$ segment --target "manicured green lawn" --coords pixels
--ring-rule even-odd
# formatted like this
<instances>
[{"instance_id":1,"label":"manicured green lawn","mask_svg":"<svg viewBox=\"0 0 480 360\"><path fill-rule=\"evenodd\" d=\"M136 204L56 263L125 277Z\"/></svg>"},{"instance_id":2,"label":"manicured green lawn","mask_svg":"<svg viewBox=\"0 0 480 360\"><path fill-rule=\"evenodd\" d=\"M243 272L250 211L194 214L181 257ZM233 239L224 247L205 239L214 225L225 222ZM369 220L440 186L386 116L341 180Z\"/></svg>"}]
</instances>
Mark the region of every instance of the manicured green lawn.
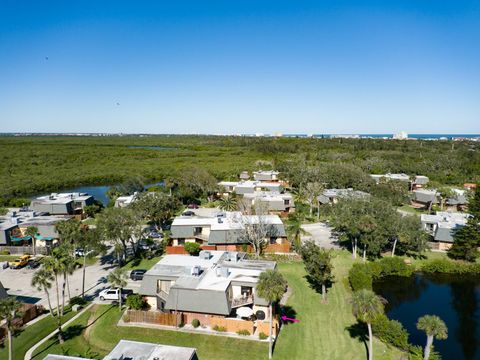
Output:
<instances>
[{"instance_id":1,"label":"manicured green lawn","mask_svg":"<svg viewBox=\"0 0 480 360\"><path fill-rule=\"evenodd\" d=\"M402 205L402 206L398 208L398 209L409 213L418 215L422 214L426 214L430 213L426 210L422 209L417 209L413 207L410 205Z\"/></svg>"},{"instance_id":2,"label":"manicured green lawn","mask_svg":"<svg viewBox=\"0 0 480 360\"><path fill-rule=\"evenodd\" d=\"M279 269L287 278L293 292L288 302L300 322L284 326L277 342L273 359L367 359L366 344L355 335L350 334L349 328L357 324L348 301L351 294L346 278L349 268L353 262L349 253L340 250L334 260L336 281L328 294L328 304L321 304L320 295L311 289L304 277L305 273L302 262L279 263ZM264 343L207 335L201 335L162 330L130 327L117 327L116 324L120 317L120 313L117 307L107 305L95 307L89 315L84 315L72 325L71 335L75 335L60 346L54 338L39 351L41 356L35 357L41 359L48 353L63 354L68 349L68 355L79 355L100 358L111 350L120 339L126 339L182 346L196 347L201 359L266 359L268 346ZM374 342L376 359L392 360L400 357L399 351L376 340ZM353 327L355 333L366 334L366 326ZM93 325L87 327L89 317L91 321L98 319Z\"/></svg>"},{"instance_id":3,"label":"manicured green lawn","mask_svg":"<svg viewBox=\"0 0 480 360\"><path fill-rule=\"evenodd\" d=\"M18 331L13 338L13 359L23 359L26 352L39 341L56 329L56 320L50 316L49 316L27 327L22 331ZM77 314L66 307L63 320L64 323ZM4 347L0 349L0 359L8 359L8 345L6 342Z\"/></svg>"},{"instance_id":4,"label":"manicured green lawn","mask_svg":"<svg viewBox=\"0 0 480 360\"><path fill-rule=\"evenodd\" d=\"M345 251L338 251L334 261L335 282L328 292L328 304L321 303L321 295L310 288L304 277L305 273L302 263L285 263L279 264L280 271L285 275L293 292L287 303L296 314L299 323L285 325L280 334L275 350L274 359L337 359L341 360L348 359L367 359L366 344L357 338L351 336L348 328L357 323L352 314L349 300L351 293L347 279L348 270L354 261L349 253ZM392 349L375 338L374 343L374 358L379 359L399 359L400 352L396 349ZM366 326L360 326L360 333L366 334Z\"/></svg>"},{"instance_id":5,"label":"manicured green lawn","mask_svg":"<svg viewBox=\"0 0 480 360\"><path fill-rule=\"evenodd\" d=\"M139 259L134 259L129 262L123 266L123 269L127 270L140 269L145 269L147 270L154 266L161 258L161 256L159 256L151 259L147 259L145 258L138 260Z\"/></svg>"},{"instance_id":6,"label":"manicured green lawn","mask_svg":"<svg viewBox=\"0 0 480 360\"><path fill-rule=\"evenodd\" d=\"M100 305L80 317L66 332L73 336L60 345L55 338L49 341L34 354L34 359L42 359L49 353L65 354L67 350L70 356L78 355L91 357L99 359L109 352L121 339L125 339L197 348L199 359L230 359L235 360L254 359L263 359L267 357L268 345L264 343L218 336L193 334L162 330L133 327L116 327L121 314L117 306L109 305ZM90 328L86 325L96 319L95 323ZM90 315L94 316L89 321Z\"/></svg>"},{"instance_id":7,"label":"manicured green lawn","mask_svg":"<svg viewBox=\"0 0 480 360\"><path fill-rule=\"evenodd\" d=\"M11 261L12 261L19 257L19 255L0 255L0 262Z\"/></svg>"}]
</instances>

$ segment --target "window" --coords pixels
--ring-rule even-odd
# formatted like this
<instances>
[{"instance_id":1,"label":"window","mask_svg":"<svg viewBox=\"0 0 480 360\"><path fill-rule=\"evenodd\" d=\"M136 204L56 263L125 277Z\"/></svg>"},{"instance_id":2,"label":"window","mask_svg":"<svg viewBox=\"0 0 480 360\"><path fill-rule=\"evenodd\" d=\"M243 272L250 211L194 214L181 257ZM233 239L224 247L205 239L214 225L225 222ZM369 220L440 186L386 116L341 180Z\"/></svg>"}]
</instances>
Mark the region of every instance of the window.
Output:
<instances>
[{"instance_id":1,"label":"window","mask_svg":"<svg viewBox=\"0 0 480 360\"><path fill-rule=\"evenodd\" d=\"M185 244L185 240L184 238L181 238L177 239L177 242L178 246L183 246Z\"/></svg>"},{"instance_id":2,"label":"window","mask_svg":"<svg viewBox=\"0 0 480 360\"><path fill-rule=\"evenodd\" d=\"M202 227L194 227L194 235L200 235L202 232Z\"/></svg>"},{"instance_id":3,"label":"window","mask_svg":"<svg viewBox=\"0 0 480 360\"><path fill-rule=\"evenodd\" d=\"M276 237L270 237L270 244L276 244Z\"/></svg>"},{"instance_id":4,"label":"window","mask_svg":"<svg viewBox=\"0 0 480 360\"><path fill-rule=\"evenodd\" d=\"M241 291L242 297L249 297L251 296L253 291L252 288L252 287L241 286Z\"/></svg>"},{"instance_id":5,"label":"window","mask_svg":"<svg viewBox=\"0 0 480 360\"><path fill-rule=\"evenodd\" d=\"M290 200L288 199L284 199L284 205L290 205Z\"/></svg>"}]
</instances>

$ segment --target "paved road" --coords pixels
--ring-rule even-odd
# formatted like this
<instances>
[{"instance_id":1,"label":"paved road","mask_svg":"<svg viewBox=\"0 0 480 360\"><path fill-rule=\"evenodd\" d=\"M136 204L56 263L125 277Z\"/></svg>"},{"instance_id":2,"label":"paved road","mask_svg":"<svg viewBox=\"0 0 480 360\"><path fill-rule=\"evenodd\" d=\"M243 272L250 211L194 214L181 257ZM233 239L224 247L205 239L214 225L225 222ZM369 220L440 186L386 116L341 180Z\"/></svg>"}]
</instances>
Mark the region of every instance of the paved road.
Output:
<instances>
[{"instance_id":1,"label":"paved road","mask_svg":"<svg viewBox=\"0 0 480 360\"><path fill-rule=\"evenodd\" d=\"M312 240L321 247L329 249L332 248L339 248L337 240L332 234L331 229L327 224L320 222L319 223L307 224L302 225L303 229L309 233L301 237L302 243L308 240Z\"/></svg>"},{"instance_id":2,"label":"paved road","mask_svg":"<svg viewBox=\"0 0 480 360\"><path fill-rule=\"evenodd\" d=\"M44 291L37 289L31 286L31 281L35 270L25 268L16 270L7 268L0 270L0 281L7 290L8 294L16 296L20 301L42 305L47 308L48 302ZM116 267L105 261L110 258L108 257L98 260L96 264L86 267L85 290L88 295L96 296L103 289L109 287L107 281L107 277L110 271ZM82 287L82 268L78 268L69 278L71 296L81 295ZM52 306L56 306L56 295L54 284L50 292L50 298ZM140 286L140 282L134 282L129 280L128 288L133 289L136 293ZM59 286L61 286L63 278L59 278Z\"/></svg>"}]
</instances>

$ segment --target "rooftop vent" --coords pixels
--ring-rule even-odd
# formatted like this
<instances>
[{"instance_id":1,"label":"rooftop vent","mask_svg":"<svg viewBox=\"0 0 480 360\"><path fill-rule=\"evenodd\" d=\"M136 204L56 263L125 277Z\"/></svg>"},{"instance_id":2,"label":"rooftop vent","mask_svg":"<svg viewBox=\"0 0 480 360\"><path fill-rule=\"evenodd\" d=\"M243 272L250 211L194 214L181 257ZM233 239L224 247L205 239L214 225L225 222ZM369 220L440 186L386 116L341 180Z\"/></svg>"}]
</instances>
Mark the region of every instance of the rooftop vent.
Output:
<instances>
[{"instance_id":1,"label":"rooftop vent","mask_svg":"<svg viewBox=\"0 0 480 360\"><path fill-rule=\"evenodd\" d=\"M201 251L200 251L199 255L200 259L209 260L211 257L211 253L212 252L203 250Z\"/></svg>"},{"instance_id":2,"label":"rooftop vent","mask_svg":"<svg viewBox=\"0 0 480 360\"><path fill-rule=\"evenodd\" d=\"M219 277L223 277L227 278L229 274L228 268L226 267L217 267L216 270L216 276Z\"/></svg>"},{"instance_id":3,"label":"rooftop vent","mask_svg":"<svg viewBox=\"0 0 480 360\"><path fill-rule=\"evenodd\" d=\"M191 275L196 276L200 276L200 275L202 271L200 266L193 266L191 270Z\"/></svg>"}]
</instances>

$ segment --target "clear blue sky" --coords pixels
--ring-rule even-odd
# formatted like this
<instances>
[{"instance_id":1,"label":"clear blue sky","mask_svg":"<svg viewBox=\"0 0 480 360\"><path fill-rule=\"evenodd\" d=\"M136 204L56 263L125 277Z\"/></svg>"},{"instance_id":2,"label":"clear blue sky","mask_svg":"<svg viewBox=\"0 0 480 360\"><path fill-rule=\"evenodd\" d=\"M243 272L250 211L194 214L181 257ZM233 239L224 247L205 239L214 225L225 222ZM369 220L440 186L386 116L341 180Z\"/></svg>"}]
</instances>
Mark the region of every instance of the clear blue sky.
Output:
<instances>
[{"instance_id":1,"label":"clear blue sky","mask_svg":"<svg viewBox=\"0 0 480 360\"><path fill-rule=\"evenodd\" d=\"M410 133L480 133L480 2L457 0L302 1L298 0L150 1L38 1L0 0L0 132L121 132L176 133L389 133L404 130Z\"/></svg>"}]
</instances>

